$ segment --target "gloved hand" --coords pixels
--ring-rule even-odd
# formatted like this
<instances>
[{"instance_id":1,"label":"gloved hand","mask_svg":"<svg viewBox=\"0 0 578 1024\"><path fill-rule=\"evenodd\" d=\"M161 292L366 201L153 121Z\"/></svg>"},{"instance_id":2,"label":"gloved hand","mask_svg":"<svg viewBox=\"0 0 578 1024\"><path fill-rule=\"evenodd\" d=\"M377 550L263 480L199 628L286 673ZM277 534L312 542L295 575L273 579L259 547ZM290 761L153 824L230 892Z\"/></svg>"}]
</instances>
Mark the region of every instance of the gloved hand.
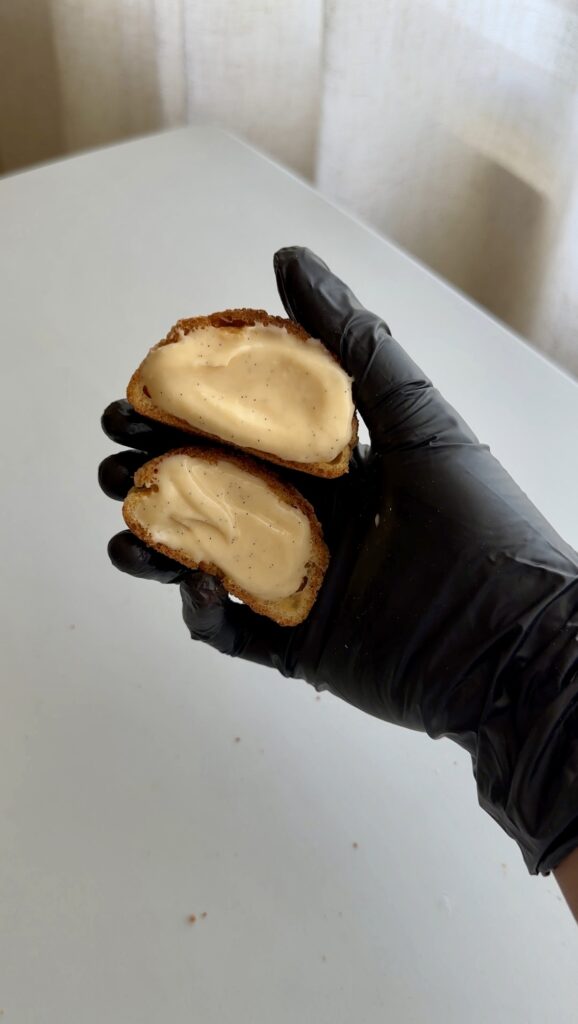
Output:
<instances>
[{"instance_id":1,"label":"gloved hand","mask_svg":"<svg viewBox=\"0 0 578 1024\"><path fill-rule=\"evenodd\" d=\"M480 803L519 844L530 871L547 872L578 844L578 556L559 537L483 445L394 340L383 321L363 308L352 293L311 251L293 247L276 253L275 268L280 294L288 314L333 351L354 380L354 398L371 435L371 448L357 448L347 476L331 482L300 475L292 479L315 506L333 557L322 590L309 618L297 628L283 628L230 601L217 580L187 570L145 547L127 531L114 537L108 547L114 565L132 575L180 583L185 620L193 638L207 642L222 652L272 666L288 676L299 677L384 720L455 740L472 755ZM109 495L122 499L131 485L133 472L150 454L183 444L183 434L142 420L126 402L116 402L103 415L104 430L114 440L140 450L109 457L100 468L101 485Z\"/></svg>"}]
</instances>

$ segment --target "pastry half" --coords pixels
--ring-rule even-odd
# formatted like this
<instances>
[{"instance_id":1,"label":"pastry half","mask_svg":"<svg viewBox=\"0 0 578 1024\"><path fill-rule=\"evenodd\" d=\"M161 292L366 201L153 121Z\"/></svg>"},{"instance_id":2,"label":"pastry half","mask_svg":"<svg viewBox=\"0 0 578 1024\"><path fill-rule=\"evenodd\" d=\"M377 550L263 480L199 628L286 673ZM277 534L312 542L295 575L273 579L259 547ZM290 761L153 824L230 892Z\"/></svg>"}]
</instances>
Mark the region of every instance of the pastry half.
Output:
<instances>
[{"instance_id":1,"label":"pastry half","mask_svg":"<svg viewBox=\"0 0 578 1024\"><path fill-rule=\"evenodd\" d=\"M297 625L307 617L315 601L329 563L329 555L318 520L312 507L295 488L278 479L275 474L250 458L214 448L191 447L172 450L146 463L135 474L134 485L123 503L123 515L129 529L147 545L192 569L200 569L219 578L228 592L238 597L255 611L285 626Z\"/></svg>"},{"instance_id":2,"label":"pastry half","mask_svg":"<svg viewBox=\"0 0 578 1024\"><path fill-rule=\"evenodd\" d=\"M332 478L347 472L358 429L352 395L352 381L330 352L291 320L269 315L264 310L236 309L179 321L164 340L152 348L130 380L127 391L128 402L142 415L190 434L212 439L249 453L261 459L321 477Z\"/></svg>"}]
</instances>

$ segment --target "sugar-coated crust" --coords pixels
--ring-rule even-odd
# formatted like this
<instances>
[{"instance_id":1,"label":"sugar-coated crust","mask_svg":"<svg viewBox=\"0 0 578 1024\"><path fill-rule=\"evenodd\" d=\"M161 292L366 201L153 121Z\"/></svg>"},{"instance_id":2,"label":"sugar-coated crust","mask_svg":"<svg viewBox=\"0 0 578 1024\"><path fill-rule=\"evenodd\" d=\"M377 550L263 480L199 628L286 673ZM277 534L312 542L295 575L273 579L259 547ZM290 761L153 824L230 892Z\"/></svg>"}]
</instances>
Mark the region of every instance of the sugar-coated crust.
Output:
<instances>
[{"instance_id":1,"label":"sugar-coated crust","mask_svg":"<svg viewBox=\"0 0 578 1024\"><path fill-rule=\"evenodd\" d=\"M308 341L310 337L304 329L289 319L271 315L263 310L243 308L223 311L204 316L179 320L171 329L166 337L155 348L178 342L181 332L188 334L198 329L210 326L251 326L258 323L267 326L278 326L302 341ZM151 419L176 428L186 433L207 438L222 444L227 442L223 439L193 427L184 420L158 408L145 392L141 374L142 362L131 378L127 390L127 398L135 410ZM346 447L332 462L304 463L284 460L276 455L249 448L240 449L260 459L320 477L333 478L343 475L348 471L351 454L357 442L358 430L357 417L354 413L351 439Z\"/></svg>"},{"instance_id":2,"label":"sugar-coated crust","mask_svg":"<svg viewBox=\"0 0 578 1024\"><path fill-rule=\"evenodd\" d=\"M329 553L323 538L322 530L313 508L295 488L281 480L271 471L247 456L215 448L203 448L188 447L172 450L146 463L135 474L135 485L130 491L123 504L123 515L128 528L147 545L175 560L191 569L200 569L219 578L227 591L240 599L256 612L268 617L283 626L295 626L307 617L315 601L329 563ZM311 555L306 567L307 571L306 583L297 593L276 601L265 601L256 597L239 586L214 563L194 562L184 551L156 542L152 537L149 530L140 523L138 513L139 503L146 498L147 489L154 485L163 462L173 455L185 455L211 463L226 461L263 480L280 499L297 508L307 516L311 529Z\"/></svg>"}]
</instances>

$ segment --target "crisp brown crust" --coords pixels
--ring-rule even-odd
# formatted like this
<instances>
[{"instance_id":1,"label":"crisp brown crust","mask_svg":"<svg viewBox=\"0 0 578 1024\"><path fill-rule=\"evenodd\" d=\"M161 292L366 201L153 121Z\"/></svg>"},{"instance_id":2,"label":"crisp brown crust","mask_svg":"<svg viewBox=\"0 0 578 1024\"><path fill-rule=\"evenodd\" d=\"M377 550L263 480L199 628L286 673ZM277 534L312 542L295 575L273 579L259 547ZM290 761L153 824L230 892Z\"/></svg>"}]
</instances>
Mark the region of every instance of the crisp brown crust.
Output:
<instances>
[{"instance_id":1,"label":"crisp brown crust","mask_svg":"<svg viewBox=\"0 0 578 1024\"><path fill-rule=\"evenodd\" d=\"M263 310L243 308L226 310L208 315L179 320L171 329L166 337L155 348L179 341L181 331L187 334L208 326L219 327L252 326L256 323L283 328L300 340L307 341L310 337L304 329L289 319L271 315ZM127 390L127 398L135 410L148 418L176 428L188 434L203 437L221 444L226 443L223 439L193 427L184 420L158 408L145 391L141 373L142 362L131 378ZM284 460L276 455L249 448L240 449L260 459L320 477L335 478L348 472L350 458L358 436L358 420L354 413L351 438L346 448L332 462L302 463Z\"/></svg>"},{"instance_id":2,"label":"crisp brown crust","mask_svg":"<svg viewBox=\"0 0 578 1024\"><path fill-rule=\"evenodd\" d=\"M329 563L329 552L323 538L321 526L310 503L293 487L281 480L271 471L247 456L215 448L186 447L172 450L147 462L135 474L135 485L128 494L123 504L123 515L128 528L148 546L166 555L191 569L199 569L220 579L225 589L240 599L256 612L269 618L283 626L295 626L307 617L315 601ZM240 587L215 564L206 562L195 563L182 549L169 547L154 540L149 530L140 523L138 515L139 502L146 500L147 489L155 485L161 464L172 455L185 455L212 463L226 461L263 480L280 499L303 512L308 518L311 529L311 554L307 566L307 575L302 589L286 598L274 601L264 601Z\"/></svg>"}]
</instances>

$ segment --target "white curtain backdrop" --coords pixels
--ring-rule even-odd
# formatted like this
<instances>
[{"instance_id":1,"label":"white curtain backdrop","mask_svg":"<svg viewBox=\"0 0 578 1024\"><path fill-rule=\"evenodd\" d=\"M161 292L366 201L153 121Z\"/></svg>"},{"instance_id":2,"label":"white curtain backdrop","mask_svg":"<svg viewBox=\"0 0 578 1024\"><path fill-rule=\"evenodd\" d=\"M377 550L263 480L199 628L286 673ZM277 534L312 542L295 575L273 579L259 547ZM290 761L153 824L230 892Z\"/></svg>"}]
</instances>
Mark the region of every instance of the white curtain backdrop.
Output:
<instances>
[{"instance_id":1,"label":"white curtain backdrop","mask_svg":"<svg viewBox=\"0 0 578 1024\"><path fill-rule=\"evenodd\" d=\"M578 376L578 0L318 0L0 0L0 169L7 172L51 157L188 121L205 120L228 127L317 184L325 192L400 244L533 341L538 347Z\"/></svg>"}]
</instances>

